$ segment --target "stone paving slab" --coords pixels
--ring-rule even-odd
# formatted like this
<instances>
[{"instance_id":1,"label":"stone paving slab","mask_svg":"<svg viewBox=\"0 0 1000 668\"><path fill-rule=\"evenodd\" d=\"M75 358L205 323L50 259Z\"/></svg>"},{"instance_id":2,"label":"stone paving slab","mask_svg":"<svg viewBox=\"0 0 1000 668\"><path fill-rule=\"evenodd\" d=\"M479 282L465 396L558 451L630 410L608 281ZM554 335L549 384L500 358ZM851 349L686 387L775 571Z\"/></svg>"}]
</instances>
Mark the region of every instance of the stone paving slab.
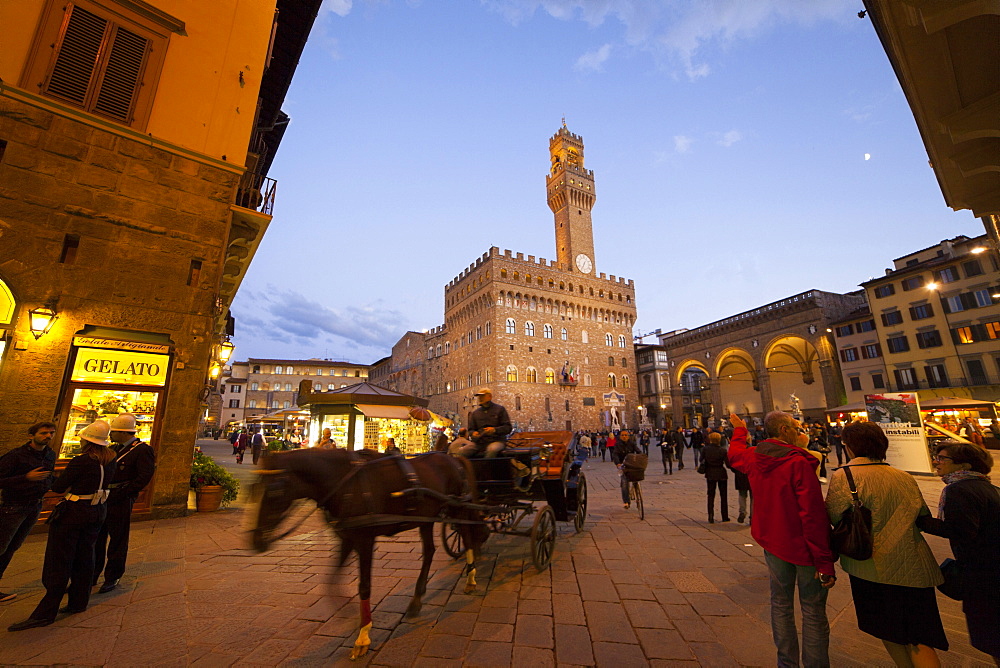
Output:
<instances>
[{"instance_id":1,"label":"stone paving slab","mask_svg":"<svg viewBox=\"0 0 1000 668\"><path fill-rule=\"evenodd\" d=\"M147 666L517 666L767 666L776 662L769 626L767 570L746 524L705 522L705 480L689 467L668 477L652 466L643 485L647 520L621 508L616 471L610 463L587 462L591 510L582 534L560 524L552 567L539 573L531 563L527 539L492 535L478 565L479 591L464 595L461 564L436 551L421 616L405 618L419 563L420 541L415 531L379 541L374 565L372 651L355 663L347 659L358 629L357 578L353 561L342 570L334 568L335 540L315 514L269 553L257 556L244 545L242 508L134 524L129 566L120 591L94 596L86 613L60 617L52 626L11 634L5 627L28 616L43 592L39 578L46 536L33 534L14 558L4 579L4 591L17 591L18 599L0 606L0 665ZM831 655L834 666L892 665L880 642L858 631L846 576L830 593ZM970 647L959 602L938 598L951 650L940 654L944 666L990 666L988 657ZM224 445L206 441L204 448L248 481L253 469L227 461ZM929 506L935 509L942 485L937 479L917 478ZM931 536L928 540L939 559L950 555L946 541Z\"/></svg>"}]
</instances>

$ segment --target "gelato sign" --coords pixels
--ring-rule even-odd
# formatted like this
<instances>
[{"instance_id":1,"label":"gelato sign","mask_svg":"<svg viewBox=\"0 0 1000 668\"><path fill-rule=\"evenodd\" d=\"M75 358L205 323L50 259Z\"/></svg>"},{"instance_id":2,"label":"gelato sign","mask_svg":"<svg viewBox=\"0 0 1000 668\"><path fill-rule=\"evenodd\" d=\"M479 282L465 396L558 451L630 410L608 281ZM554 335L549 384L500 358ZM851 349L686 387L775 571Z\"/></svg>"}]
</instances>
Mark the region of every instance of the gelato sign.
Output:
<instances>
[{"instance_id":1,"label":"gelato sign","mask_svg":"<svg viewBox=\"0 0 1000 668\"><path fill-rule=\"evenodd\" d=\"M875 395L865 395L865 404L869 421L879 424L889 441L886 461L896 467L912 473L932 473L930 457L920 413L918 397L915 393L884 393Z\"/></svg>"},{"instance_id":2,"label":"gelato sign","mask_svg":"<svg viewBox=\"0 0 1000 668\"><path fill-rule=\"evenodd\" d=\"M133 385L160 386L165 385L167 370L169 366L169 356L164 354L153 354L111 349L78 347L71 380L77 382L90 382Z\"/></svg>"}]
</instances>

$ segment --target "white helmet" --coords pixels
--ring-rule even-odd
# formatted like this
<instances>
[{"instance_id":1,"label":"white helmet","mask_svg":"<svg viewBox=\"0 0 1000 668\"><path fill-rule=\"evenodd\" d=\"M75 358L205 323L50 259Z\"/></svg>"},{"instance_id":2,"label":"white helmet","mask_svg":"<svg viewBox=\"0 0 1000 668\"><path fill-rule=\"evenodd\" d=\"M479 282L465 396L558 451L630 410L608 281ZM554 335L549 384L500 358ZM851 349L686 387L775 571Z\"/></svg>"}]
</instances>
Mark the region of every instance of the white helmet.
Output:
<instances>
[{"instance_id":1,"label":"white helmet","mask_svg":"<svg viewBox=\"0 0 1000 668\"><path fill-rule=\"evenodd\" d=\"M110 424L110 429L113 431L121 431L134 433L137 431L135 415L130 413L122 413L113 418Z\"/></svg>"},{"instance_id":2,"label":"white helmet","mask_svg":"<svg viewBox=\"0 0 1000 668\"><path fill-rule=\"evenodd\" d=\"M109 447L108 437L111 430L110 426L105 420L99 419L88 425L82 430L78 434L81 439L106 447Z\"/></svg>"}]
</instances>

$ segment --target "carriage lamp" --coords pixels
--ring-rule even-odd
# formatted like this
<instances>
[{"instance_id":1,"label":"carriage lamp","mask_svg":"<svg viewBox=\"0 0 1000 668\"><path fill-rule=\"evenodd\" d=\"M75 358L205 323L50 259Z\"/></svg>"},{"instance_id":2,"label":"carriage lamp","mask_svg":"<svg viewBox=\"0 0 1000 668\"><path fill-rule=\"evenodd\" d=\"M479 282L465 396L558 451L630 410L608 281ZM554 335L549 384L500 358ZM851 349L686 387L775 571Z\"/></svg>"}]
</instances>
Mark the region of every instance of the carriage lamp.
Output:
<instances>
[{"instance_id":1,"label":"carriage lamp","mask_svg":"<svg viewBox=\"0 0 1000 668\"><path fill-rule=\"evenodd\" d=\"M224 365L231 359L235 349L235 345L231 341L227 340L220 344L218 354L218 358L221 364Z\"/></svg>"},{"instance_id":2,"label":"carriage lamp","mask_svg":"<svg viewBox=\"0 0 1000 668\"><path fill-rule=\"evenodd\" d=\"M44 334L48 333L52 325L57 318L57 314L55 310L47 306L29 310L30 330L36 340L40 339Z\"/></svg>"}]
</instances>

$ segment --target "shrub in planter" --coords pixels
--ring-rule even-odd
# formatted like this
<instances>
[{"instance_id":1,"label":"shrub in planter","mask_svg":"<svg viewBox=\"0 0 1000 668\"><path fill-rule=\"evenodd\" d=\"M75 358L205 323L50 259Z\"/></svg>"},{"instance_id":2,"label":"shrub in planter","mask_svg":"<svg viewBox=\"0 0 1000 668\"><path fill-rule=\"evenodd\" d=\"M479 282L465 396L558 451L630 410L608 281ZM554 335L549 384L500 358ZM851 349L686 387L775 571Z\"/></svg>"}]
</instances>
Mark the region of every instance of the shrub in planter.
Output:
<instances>
[{"instance_id":1,"label":"shrub in planter","mask_svg":"<svg viewBox=\"0 0 1000 668\"><path fill-rule=\"evenodd\" d=\"M208 486L221 486L223 490L222 505L226 505L236 500L240 485L233 475L207 455L199 451L195 451L192 465L190 481L191 488L196 490Z\"/></svg>"}]
</instances>

